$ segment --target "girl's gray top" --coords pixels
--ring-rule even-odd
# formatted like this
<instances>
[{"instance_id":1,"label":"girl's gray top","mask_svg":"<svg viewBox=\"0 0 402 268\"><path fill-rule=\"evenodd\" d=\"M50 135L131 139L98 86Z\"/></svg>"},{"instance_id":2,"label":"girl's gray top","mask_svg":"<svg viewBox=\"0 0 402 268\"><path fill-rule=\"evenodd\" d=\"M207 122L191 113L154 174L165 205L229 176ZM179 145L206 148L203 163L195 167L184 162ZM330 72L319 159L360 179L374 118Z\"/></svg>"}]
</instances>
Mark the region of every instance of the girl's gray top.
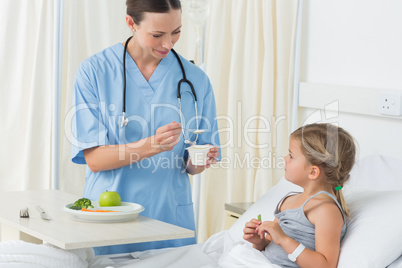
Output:
<instances>
[{"instance_id":1,"label":"girl's gray top","mask_svg":"<svg viewBox=\"0 0 402 268\"><path fill-rule=\"evenodd\" d=\"M304 213L304 207L309 200L320 194L324 193L333 199L341 211L344 221L344 225L341 232L341 241L346 233L346 219L342 208L333 195L325 191L320 191L308 199L301 207L294 209L288 209L281 212L278 209L285 198L292 194L296 194L295 192L289 193L279 202L275 211L275 217L279 220L279 224L285 234L287 235L311 250L315 251L315 227L307 218ZM272 241L262 252L268 260L275 264L285 268L290 267L299 267L296 263L289 260L288 255L283 248Z\"/></svg>"}]
</instances>

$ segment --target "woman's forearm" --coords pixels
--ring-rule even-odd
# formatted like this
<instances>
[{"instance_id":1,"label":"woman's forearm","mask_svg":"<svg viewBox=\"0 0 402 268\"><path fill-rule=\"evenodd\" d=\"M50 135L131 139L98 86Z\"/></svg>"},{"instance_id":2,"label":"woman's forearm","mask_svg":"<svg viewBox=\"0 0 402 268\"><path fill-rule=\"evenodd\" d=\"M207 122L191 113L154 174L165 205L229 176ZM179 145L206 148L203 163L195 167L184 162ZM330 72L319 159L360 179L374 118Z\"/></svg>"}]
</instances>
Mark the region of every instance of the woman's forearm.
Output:
<instances>
[{"instance_id":1,"label":"woman's forearm","mask_svg":"<svg viewBox=\"0 0 402 268\"><path fill-rule=\"evenodd\" d=\"M133 143L125 144L111 145L107 145L99 146L87 149L83 151L86 162L91 171L95 173L101 171L110 170L119 168L130 165L157 154L163 151L160 147L151 144L151 136L142 140Z\"/></svg>"}]
</instances>

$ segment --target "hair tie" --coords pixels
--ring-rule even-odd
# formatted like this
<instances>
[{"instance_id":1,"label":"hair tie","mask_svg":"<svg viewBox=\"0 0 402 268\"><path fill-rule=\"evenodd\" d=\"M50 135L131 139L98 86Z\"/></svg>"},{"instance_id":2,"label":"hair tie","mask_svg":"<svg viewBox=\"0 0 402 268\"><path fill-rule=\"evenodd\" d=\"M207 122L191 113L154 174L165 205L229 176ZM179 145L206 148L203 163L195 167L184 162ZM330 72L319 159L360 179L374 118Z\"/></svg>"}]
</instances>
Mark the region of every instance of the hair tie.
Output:
<instances>
[{"instance_id":1,"label":"hair tie","mask_svg":"<svg viewBox=\"0 0 402 268\"><path fill-rule=\"evenodd\" d=\"M338 191L342 189L342 186L336 186L335 189L335 191Z\"/></svg>"}]
</instances>

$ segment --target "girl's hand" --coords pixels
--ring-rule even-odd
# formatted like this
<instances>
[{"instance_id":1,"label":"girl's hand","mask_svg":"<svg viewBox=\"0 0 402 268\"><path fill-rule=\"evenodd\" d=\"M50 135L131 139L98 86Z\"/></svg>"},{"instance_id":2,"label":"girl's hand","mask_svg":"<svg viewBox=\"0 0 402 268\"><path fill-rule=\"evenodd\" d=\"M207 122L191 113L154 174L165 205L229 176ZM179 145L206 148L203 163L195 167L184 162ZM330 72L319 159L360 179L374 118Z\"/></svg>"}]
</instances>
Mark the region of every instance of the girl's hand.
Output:
<instances>
[{"instance_id":1,"label":"girl's hand","mask_svg":"<svg viewBox=\"0 0 402 268\"><path fill-rule=\"evenodd\" d=\"M181 124L173 121L173 122L161 127L160 127L156 130L156 134L152 137L151 142L152 147L160 149L162 151L169 151L173 149L176 144L180 141L181 128Z\"/></svg>"},{"instance_id":2,"label":"girl's hand","mask_svg":"<svg viewBox=\"0 0 402 268\"><path fill-rule=\"evenodd\" d=\"M261 222L256 219L252 219L252 220L246 223L242 233L244 233L243 238L247 241L253 244L254 248L259 249L257 250L262 250L266 247L269 242L262 236L261 236L257 233L257 229L261 224Z\"/></svg>"},{"instance_id":3,"label":"girl's hand","mask_svg":"<svg viewBox=\"0 0 402 268\"><path fill-rule=\"evenodd\" d=\"M257 227L257 232L260 237L264 237L264 234L267 233L270 237L274 243L280 245L284 238L288 237L287 236L283 231L279 224L279 223L276 218L275 221L267 221L263 222L260 226Z\"/></svg>"}]
</instances>

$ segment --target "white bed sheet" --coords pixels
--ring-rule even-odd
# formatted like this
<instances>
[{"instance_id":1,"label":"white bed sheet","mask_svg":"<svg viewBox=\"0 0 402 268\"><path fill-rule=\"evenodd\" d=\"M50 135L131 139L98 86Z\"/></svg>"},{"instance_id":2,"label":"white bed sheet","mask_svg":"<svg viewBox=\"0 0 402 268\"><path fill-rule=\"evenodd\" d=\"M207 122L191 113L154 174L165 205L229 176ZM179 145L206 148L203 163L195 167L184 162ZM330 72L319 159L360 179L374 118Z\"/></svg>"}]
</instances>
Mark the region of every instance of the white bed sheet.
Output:
<instances>
[{"instance_id":1,"label":"white bed sheet","mask_svg":"<svg viewBox=\"0 0 402 268\"><path fill-rule=\"evenodd\" d=\"M92 249L70 250L63 250L50 245L51 244L35 244L17 240L12 240L8 241L0 242L0 268L40 268L47 267L80 268L84 268L88 267L88 261L94 258L94 253Z\"/></svg>"},{"instance_id":2,"label":"white bed sheet","mask_svg":"<svg viewBox=\"0 0 402 268\"><path fill-rule=\"evenodd\" d=\"M215 267L213 266L207 266L216 262L216 261L212 259L202 252L200 244L191 245L177 248L169 248L157 250L149 250L141 252L136 252L129 254L118 254L103 256L98 256L89 264L89 268L103 268L108 267L119 268L134 267L138 268L147 267L157 268L182 267Z\"/></svg>"},{"instance_id":3,"label":"white bed sheet","mask_svg":"<svg viewBox=\"0 0 402 268\"><path fill-rule=\"evenodd\" d=\"M402 201L402 161L375 154L359 161L355 166L352 172L350 182L345 187L345 198L350 201L351 208L357 212L351 222L349 233L342 243L340 261L338 267L381 268L402 268L402 243L401 234L402 218L400 207ZM187 249L188 256L182 256L181 249L172 249L167 253L160 254L164 259L164 255L175 254L183 263L163 267L270 267L266 259L259 258L263 255L252 248L242 238L242 230L245 222L261 213L264 219L270 219L274 208L281 197L288 192L299 188L282 179L279 183L258 200L243 215L229 230L221 232L213 236L201 246L192 246L191 250ZM146 266L139 266L141 258L131 263L121 264L112 267L134 268L139 267L154 267L151 261L155 261L155 265L164 260L154 251L156 255L152 257L146 252L136 254L146 254L147 259ZM213 262L205 264L193 262L198 258Z\"/></svg>"},{"instance_id":4,"label":"white bed sheet","mask_svg":"<svg viewBox=\"0 0 402 268\"><path fill-rule=\"evenodd\" d=\"M402 254L400 257L388 266L388 268L402 268Z\"/></svg>"},{"instance_id":5,"label":"white bed sheet","mask_svg":"<svg viewBox=\"0 0 402 268\"><path fill-rule=\"evenodd\" d=\"M148 268L218 268L233 268L248 267L253 268L257 267L274 268L278 268L279 266L272 264L258 251L254 249L247 243L236 243L232 241L227 231L223 231L214 235L206 242L202 244L192 245L180 248L173 248L157 250L150 250L142 252L136 252L130 255L128 254L112 255L108 257L97 257L90 263L89 268ZM391 268L402 268L402 256L386 267ZM359 268L372 267L380 268L376 266L365 266L358 266Z\"/></svg>"},{"instance_id":6,"label":"white bed sheet","mask_svg":"<svg viewBox=\"0 0 402 268\"><path fill-rule=\"evenodd\" d=\"M242 242L234 242L227 231L222 231L210 237L205 243L176 248L138 252L126 256L125 260L121 259L121 255L112 255L108 257L102 256L96 258L103 261L103 265L93 263L89 268L104 268L104 261L114 261L114 264L109 264L108 267L119 268L186 268L224 268L251 267L280 268L280 266L270 263L261 252L253 248L250 244Z\"/></svg>"}]
</instances>

